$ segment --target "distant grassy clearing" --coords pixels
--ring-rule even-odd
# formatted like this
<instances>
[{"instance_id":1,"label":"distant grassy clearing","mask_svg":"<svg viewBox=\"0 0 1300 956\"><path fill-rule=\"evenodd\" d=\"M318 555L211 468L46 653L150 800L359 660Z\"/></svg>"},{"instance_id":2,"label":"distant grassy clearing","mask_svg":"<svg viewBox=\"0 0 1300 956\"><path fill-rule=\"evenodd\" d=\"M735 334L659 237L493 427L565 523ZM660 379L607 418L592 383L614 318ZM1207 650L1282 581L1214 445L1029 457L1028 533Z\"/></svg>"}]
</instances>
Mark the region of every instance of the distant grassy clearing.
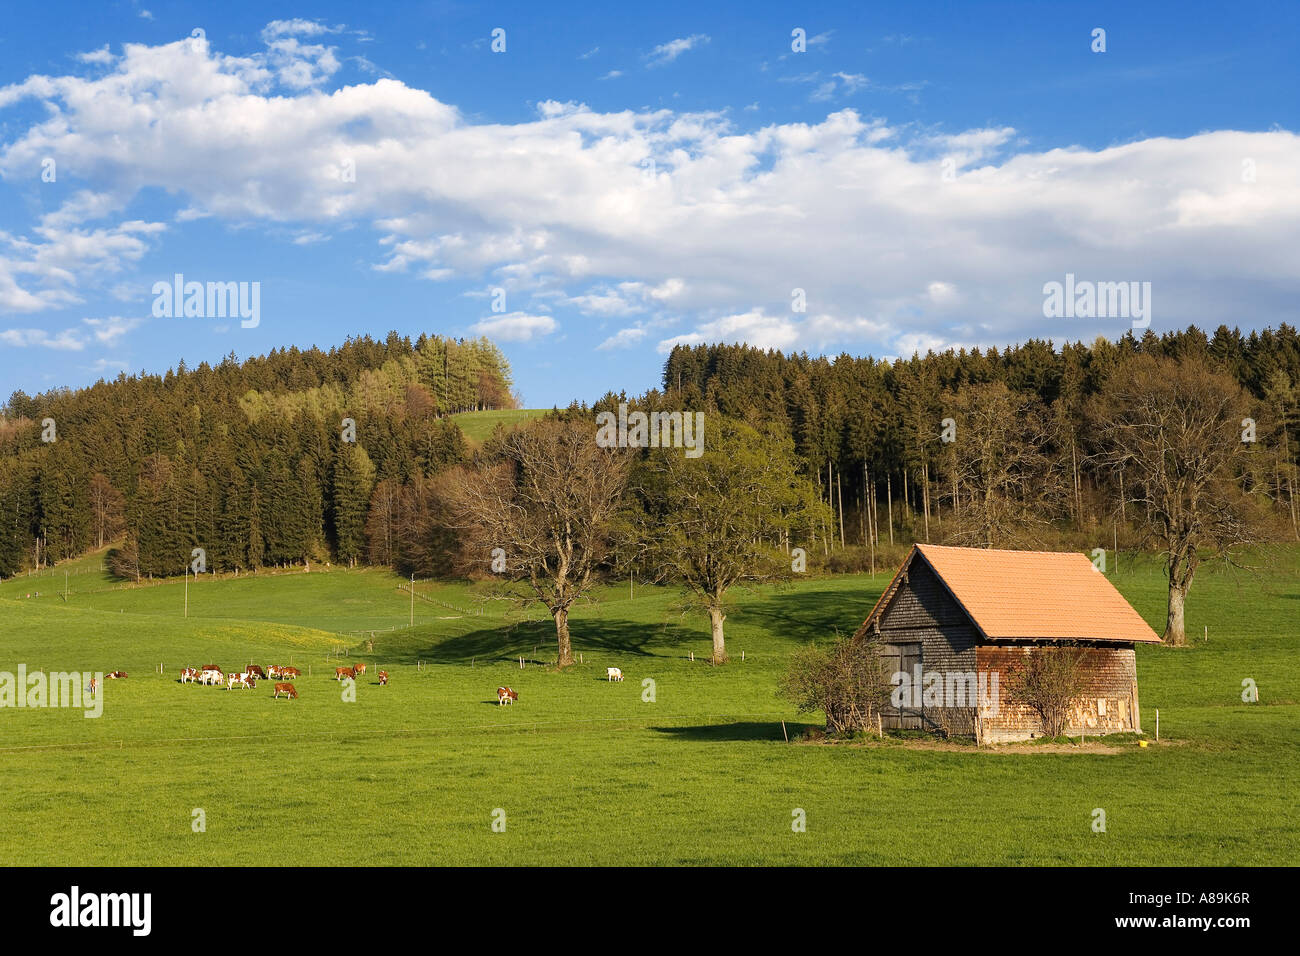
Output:
<instances>
[{"instance_id":1,"label":"distant grassy clearing","mask_svg":"<svg viewBox=\"0 0 1300 956\"><path fill-rule=\"evenodd\" d=\"M490 437L498 424L504 424L507 428L546 414L549 409L515 409L513 410L495 410L459 413L451 417L468 439L476 443L481 443Z\"/></svg>"}]
</instances>

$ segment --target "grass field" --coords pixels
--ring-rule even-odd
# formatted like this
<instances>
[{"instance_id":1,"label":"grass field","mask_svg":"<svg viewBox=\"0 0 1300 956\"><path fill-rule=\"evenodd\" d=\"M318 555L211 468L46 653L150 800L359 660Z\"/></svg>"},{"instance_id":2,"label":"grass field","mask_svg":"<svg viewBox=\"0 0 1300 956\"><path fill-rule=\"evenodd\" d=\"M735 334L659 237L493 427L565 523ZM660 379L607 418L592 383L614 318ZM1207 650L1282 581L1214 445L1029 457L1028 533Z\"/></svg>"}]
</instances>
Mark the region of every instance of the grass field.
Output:
<instances>
[{"instance_id":1,"label":"grass field","mask_svg":"<svg viewBox=\"0 0 1300 956\"><path fill-rule=\"evenodd\" d=\"M1293 864L1300 861L1300 825L1295 796L1300 774L1300 550L1261 554L1258 575L1203 572L1189 602L1189 631L1211 638L1188 649L1139 648L1143 722L1150 735L1159 708L1162 744L1140 749L1131 741L1073 751L1025 744L984 751L902 739L834 745L784 743L781 720L792 733L815 722L775 696L776 683L791 649L860 624L887 580L885 575L817 578L741 596L727 623L732 665L710 668L707 622L681 612L675 591L611 586L573 616L573 637L585 662L561 674L531 662L554 656L550 618L520 619L467 583L417 582L415 602L401 579L381 571L311 571L189 582L189 619L181 580L123 586L101 571L102 554L86 558L65 568L0 583L0 670L127 670L129 679L107 683L100 719L71 710L0 708L0 860L9 864L884 864ZM238 692L176 683L180 666L216 662L230 670L249 660L300 666L299 700L273 700L269 684ZM1124 560L1115 583L1158 630L1165 596L1157 562ZM332 677L338 647L372 664L349 703ZM494 689L505 682L521 693L516 707L496 707ZM1262 701L1242 704L1241 681L1256 679ZM793 809L806 811L807 833L791 832ZM1107 832L1092 833L1092 812L1105 809ZM607 665L621 666L625 683L604 680ZM191 829L195 808L205 813L206 832ZM492 832L495 810L505 813L505 833ZM393 675L388 688L375 683L379 666Z\"/></svg>"},{"instance_id":2,"label":"grass field","mask_svg":"<svg viewBox=\"0 0 1300 956\"><path fill-rule=\"evenodd\" d=\"M504 425L508 428L512 426L546 414L549 409L506 409L459 413L451 417L471 443L481 443L491 436L498 424Z\"/></svg>"}]
</instances>

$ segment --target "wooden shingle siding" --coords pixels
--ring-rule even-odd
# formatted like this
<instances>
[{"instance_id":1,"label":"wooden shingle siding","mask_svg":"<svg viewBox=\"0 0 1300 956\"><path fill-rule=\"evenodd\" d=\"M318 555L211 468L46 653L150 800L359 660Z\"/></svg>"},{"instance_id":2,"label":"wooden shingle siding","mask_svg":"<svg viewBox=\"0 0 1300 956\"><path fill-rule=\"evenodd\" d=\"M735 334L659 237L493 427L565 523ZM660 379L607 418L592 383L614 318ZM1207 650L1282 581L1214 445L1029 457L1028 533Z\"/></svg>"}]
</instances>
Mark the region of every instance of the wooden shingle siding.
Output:
<instances>
[{"instance_id":1,"label":"wooden shingle siding","mask_svg":"<svg viewBox=\"0 0 1300 956\"><path fill-rule=\"evenodd\" d=\"M1065 733L1071 736L1141 731L1137 688L1135 654L1133 647L1121 648L1107 647L1089 647L1084 673L1084 692L1076 701ZM999 714L984 720L983 739L988 742L1023 740L1042 735L1041 719L1032 709L1009 699L1005 675L1010 667L1024 659L1031 647L985 645L977 649L978 666L982 670L999 673L1001 698ZM1049 654L1060 648L1046 647L1040 649Z\"/></svg>"}]
</instances>

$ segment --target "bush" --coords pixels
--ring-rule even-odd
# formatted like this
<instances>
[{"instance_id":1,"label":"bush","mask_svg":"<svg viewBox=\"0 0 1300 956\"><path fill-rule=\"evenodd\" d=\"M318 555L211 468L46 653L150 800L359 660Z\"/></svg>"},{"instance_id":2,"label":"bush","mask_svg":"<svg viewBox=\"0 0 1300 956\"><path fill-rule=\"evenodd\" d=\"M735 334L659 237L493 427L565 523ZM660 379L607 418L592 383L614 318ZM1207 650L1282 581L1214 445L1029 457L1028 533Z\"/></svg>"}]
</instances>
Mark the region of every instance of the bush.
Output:
<instances>
[{"instance_id":1,"label":"bush","mask_svg":"<svg viewBox=\"0 0 1300 956\"><path fill-rule=\"evenodd\" d=\"M874 729L877 714L888 701L892 687L883 661L878 654L878 639L838 639L828 647L811 645L795 652L779 685L779 694L794 703L800 713L825 712L827 732L839 735Z\"/></svg>"}]
</instances>

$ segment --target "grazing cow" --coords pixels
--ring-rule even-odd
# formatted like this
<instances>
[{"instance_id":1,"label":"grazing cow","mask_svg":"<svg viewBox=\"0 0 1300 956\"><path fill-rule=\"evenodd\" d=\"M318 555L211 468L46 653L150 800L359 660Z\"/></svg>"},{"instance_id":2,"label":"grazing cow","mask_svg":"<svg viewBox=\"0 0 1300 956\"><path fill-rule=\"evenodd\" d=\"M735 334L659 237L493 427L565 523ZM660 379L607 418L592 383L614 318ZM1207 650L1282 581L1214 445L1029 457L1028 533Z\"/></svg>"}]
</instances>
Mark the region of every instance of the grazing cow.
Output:
<instances>
[{"instance_id":1,"label":"grazing cow","mask_svg":"<svg viewBox=\"0 0 1300 956\"><path fill-rule=\"evenodd\" d=\"M356 675L354 668L350 667L336 667L336 680L340 681L346 678L350 678L355 679Z\"/></svg>"},{"instance_id":2,"label":"grazing cow","mask_svg":"<svg viewBox=\"0 0 1300 956\"><path fill-rule=\"evenodd\" d=\"M181 671L180 679L180 683L197 682L200 674L197 668L187 667Z\"/></svg>"},{"instance_id":3,"label":"grazing cow","mask_svg":"<svg viewBox=\"0 0 1300 956\"><path fill-rule=\"evenodd\" d=\"M280 671L280 676L284 678L297 678L301 677L301 671L295 667L283 667L279 669Z\"/></svg>"},{"instance_id":4,"label":"grazing cow","mask_svg":"<svg viewBox=\"0 0 1300 956\"><path fill-rule=\"evenodd\" d=\"M89 693L93 696L97 695L99 687L99 683L97 679L92 677L89 682L88 687Z\"/></svg>"},{"instance_id":5,"label":"grazing cow","mask_svg":"<svg viewBox=\"0 0 1300 956\"><path fill-rule=\"evenodd\" d=\"M201 670L206 671L212 670L221 672L225 671L218 665L212 664L202 666Z\"/></svg>"},{"instance_id":6,"label":"grazing cow","mask_svg":"<svg viewBox=\"0 0 1300 956\"><path fill-rule=\"evenodd\" d=\"M508 687L497 687L497 693L499 706L503 706L508 704L512 704L518 700L518 693Z\"/></svg>"},{"instance_id":7,"label":"grazing cow","mask_svg":"<svg viewBox=\"0 0 1300 956\"><path fill-rule=\"evenodd\" d=\"M277 682L274 686L275 692L273 696L278 699L281 693L284 693L288 699L295 699L299 696L293 684L288 682Z\"/></svg>"},{"instance_id":8,"label":"grazing cow","mask_svg":"<svg viewBox=\"0 0 1300 956\"><path fill-rule=\"evenodd\" d=\"M105 679L124 679L128 676L126 672L122 671L114 671L106 675Z\"/></svg>"},{"instance_id":9,"label":"grazing cow","mask_svg":"<svg viewBox=\"0 0 1300 956\"><path fill-rule=\"evenodd\" d=\"M234 672L228 675L228 691L237 685L249 689L254 689L256 682L249 674L243 673L235 674Z\"/></svg>"},{"instance_id":10,"label":"grazing cow","mask_svg":"<svg viewBox=\"0 0 1300 956\"><path fill-rule=\"evenodd\" d=\"M277 665L269 665L267 671L268 679L274 680L283 676L283 669Z\"/></svg>"},{"instance_id":11,"label":"grazing cow","mask_svg":"<svg viewBox=\"0 0 1300 956\"><path fill-rule=\"evenodd\" d=\"M609 667L607 670L607 681L623 681L624 677L620 669L616 667Z\"/></svg>"},{"instance_id":12,"label":"grazing cow","mask_svg":"<svg viewBox=\"0 0 1300 956\"><path fill-rule=\"evenodd\" d=\"M353 667L355 677L360 677L366 675L367 665L364 663L359 663Z\"/></svg>"},{"instance_id":13,"label":"grazing cow","mask_svg":"<svg viewBox=\"0 0 1300 956\"><path fill-rule=\"evenodd\" d=\"M204 685L211 686L220 684L224 682L224 675L220 670L206 669L199 674L198 682Z\"/></svg>"},{"instance_id":14,"label":"grazing cow","mask_svg":"<svg viewBox=\"0 0 1300 956\"><path fill-rule=\"evenodd\" d=\"M388 684L389 676L386 670L382 670L378 672L379 682L380 686L385 686Z\"/></svg>"},{"instance_id":15,"label":"grazing cow","mask_svg":"<svg viewBox=\"0 0 1300 956\"><path fill-rule=\"evenodd\" d=\"M244 673L253 675L259 679L266 680L267 676L266 672L258 665L254 664L249 664L245 669Z\"/></svg>"}]
</instances>

